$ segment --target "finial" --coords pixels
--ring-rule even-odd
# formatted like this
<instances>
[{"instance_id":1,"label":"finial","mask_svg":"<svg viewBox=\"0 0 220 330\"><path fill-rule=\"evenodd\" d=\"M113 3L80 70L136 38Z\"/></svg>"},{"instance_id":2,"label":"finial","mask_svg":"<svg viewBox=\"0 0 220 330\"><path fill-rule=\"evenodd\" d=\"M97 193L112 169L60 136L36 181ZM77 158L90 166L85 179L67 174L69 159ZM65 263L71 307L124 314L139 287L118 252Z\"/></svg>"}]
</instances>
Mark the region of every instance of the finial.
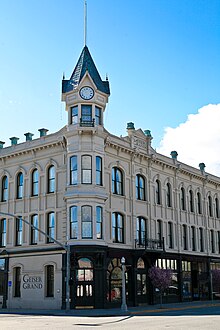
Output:
<instances>
[{"instance_id":1,"label":"finial","mask_svg":"<svg viewBox=\"0 0 220 330\"><path fill-rule=\"evenodd\" d=\"M88 45L87 44L87 2L88 1L84 0L84 46Z\"/></svg>"},{"instance_id":2,"label":"finial","mask_svg":"<svg viewBox=\"0 0 220 330\"><path fill-rule=\"evenodd\" d=\"M63 80L65 80L65 72L63 72Z\"/></svg>"}]
</instances>

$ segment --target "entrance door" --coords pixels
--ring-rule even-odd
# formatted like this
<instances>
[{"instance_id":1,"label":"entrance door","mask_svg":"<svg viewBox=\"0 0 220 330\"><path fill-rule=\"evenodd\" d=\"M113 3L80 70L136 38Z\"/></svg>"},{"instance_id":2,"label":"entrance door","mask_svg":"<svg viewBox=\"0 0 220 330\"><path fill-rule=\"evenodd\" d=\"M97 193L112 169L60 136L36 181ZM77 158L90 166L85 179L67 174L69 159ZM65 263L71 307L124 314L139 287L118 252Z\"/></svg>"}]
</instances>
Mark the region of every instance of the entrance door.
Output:
<instances>
[{"instance_id":1,"label":"entrance door","mask_svg":"<svg viewBox=\"0 0 220 330\"><path fill-rule=\"evenodd\" d=\"M78 260L78 268L76 272L76 309L77 307L86 308L93 308L94 306L94 288L93 269L93 265L90 259L86 258L82 258Z\"/></svg>"}]
</instances>

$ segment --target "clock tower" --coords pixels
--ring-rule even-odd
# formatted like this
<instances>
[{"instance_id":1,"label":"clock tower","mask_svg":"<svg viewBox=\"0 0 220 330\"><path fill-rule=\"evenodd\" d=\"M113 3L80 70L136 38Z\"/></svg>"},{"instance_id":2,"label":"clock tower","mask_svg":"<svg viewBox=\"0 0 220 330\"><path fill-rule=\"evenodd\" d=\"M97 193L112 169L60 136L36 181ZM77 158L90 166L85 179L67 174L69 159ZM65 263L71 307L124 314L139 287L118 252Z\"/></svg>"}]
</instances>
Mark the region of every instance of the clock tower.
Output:
<instances>
[{"instance_id":1,"label":"clock tower","mask_svg":"<svg viewBox=\"0 0 220 330\"><path fill-rule=\"evenodd\" d=\"M84 46L75 68L69 80L62 80L62 99L66 104L66 110L68 113L68 127L74 127L82 130L89 127L103 127L103 116L110 92L109 83L107 79L104 82L101 78L89 51L88 47Z\"/></svg>"}]
</instances>

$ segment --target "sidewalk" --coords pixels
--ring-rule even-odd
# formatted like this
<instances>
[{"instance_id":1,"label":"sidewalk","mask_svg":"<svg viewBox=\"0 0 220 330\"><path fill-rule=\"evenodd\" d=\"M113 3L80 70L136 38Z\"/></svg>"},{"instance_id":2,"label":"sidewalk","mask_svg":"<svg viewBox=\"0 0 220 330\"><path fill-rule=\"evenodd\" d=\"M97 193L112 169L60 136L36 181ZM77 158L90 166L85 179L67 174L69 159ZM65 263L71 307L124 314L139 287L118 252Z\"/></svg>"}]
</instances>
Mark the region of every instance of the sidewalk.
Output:
<instances>
[{"instance_id":1,"label":"sidewalk","mask_svg":"<svg viewBox=\"0 0 220 330\"><path fill-rule=\"evenodd\" d=\"M194 308L200 308L216 306L220 306L220 300L212 301L202 301L181 303L165 304L160 309L160 305L152 305L133 307L129 307L127 312L122 311L120 308L108 309L77 309L68 311L62 310L47 310L33 309L35 310L27 309L0 309L0 315L3 314L31 315L42 315L61 316L98 317L123 316L127 316L148 314L165 312L175 310L184 310Z\"/></svg>"}]
</instances>

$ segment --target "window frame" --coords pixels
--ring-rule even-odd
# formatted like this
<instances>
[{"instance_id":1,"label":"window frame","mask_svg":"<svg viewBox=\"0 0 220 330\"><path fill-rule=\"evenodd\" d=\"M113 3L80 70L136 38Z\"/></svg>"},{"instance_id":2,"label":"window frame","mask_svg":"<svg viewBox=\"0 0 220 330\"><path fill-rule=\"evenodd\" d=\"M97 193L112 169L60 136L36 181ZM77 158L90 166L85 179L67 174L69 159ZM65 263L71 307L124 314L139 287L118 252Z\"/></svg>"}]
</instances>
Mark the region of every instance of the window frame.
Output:
<instances>
[{"instance_id":1,"label":"window frame","mask_svg":"<svg viewBox=\"0 0 220 330\"><path fill-rule=\"evenodd\" d=\"M202 204L201 201L202 203L201 198L201 193L199 192L197 192L197 204L198 214L202 214Z\"/></svg>"},{"instance_id":2,"label":"window frame","mask_svg":"<svg viewBox=\"0 0 220 330\"><path fill-rule=\"evenodd\" d=\"M183 248L184 250L188 250L188 244L187 240L188 236L187 229L188 229L186 224L183 224L182 227L183 231L182 235L183 239Z\"/></svg>"},{"instance_id":3,"label":"window frame","mask_svg":"<svg viewBox=\"0 0 220 330\"><path fill-rule=\"evenodd\" d=\"M47 244L54 243L55 233L55 214L54 212L50 212L48 213L47 214L47 235L51 236L49 237L47 237Z\"/></svg>"},{"instance_id":4,"label":"window frame","mask_svg":"<svg viewBox=\"0 0 220 330\"><path fill-rule=\"evenodd\" d=\"M30 244L32 245L36 245L38 242L39 237L39 233L38 230L32 227L30 228L31 232L30 238ZM38 228L39 224L38 220L38 216L37 214L33 214L31 217L31 224L37 228Z\"/></svg>"},{"instance_id":5,"label":"window frame","mask_svg":"<svg viewBox=\"0 0 220 330\"><path fill-rule=\"evenodd\" d=\"M48 185L47 189L48 193L54 193L55 191L55 167L54 165L50 165L47 172L48 174Z\"/></svg>"},{"instance_id":6,"label":"window frame","mask_svg":"<svg viewBox=\"0 0 220 330\"><path fill-rule=\"evenodd\" d=\"M37 168L35 168L32 172L31 177L32 175L32 181L31 179L32 187L32 196L38 196L39 194L39 172Z\"/></svg>"},{"instance_id":7,"label":"window frame","mask_svg":"<svg viewBox=\"0 0 220 330\"><path fill-rule=\"evenodd\" d=\"M82 104L81 107L81 122L84 123L92 123L92 105L90 104ZM86 110L89 110L88 113ZM85 110L85 114L84 113Z\"/></svg>"},{"instance_id":8,"label":"window frame","mask_svg":"<svg viewBox=\"0 0 220 330\"><path fill-rule=\"evenodd\" d=\"M70 157L70 185L77 185L78 183L78 164L77 155L74 155Z\"/></svg>"},{"instance_id":9,"label":"window frame","mask_svg":"<svg viewBox=\"0 0 220 330\"><path fill-rule=\"evenodd\" d=\"M96 156L96 185L98 185L102 186L103 184L103 180L102 176L103 178L102 167L102 157L98 156Z\"/></svg>"},{"instance_id":10,"label":"window frame","mask_svg":"<svg viewBox=\"0 0 220 330\"><path fill-rule=\"evenodd\" d=\"M215 208L216 218L219 218L220 217L219 208L219 200L217 196L215 199Z\"/></svg>"},{"instance_id":11,"label":"window frame","mask_svg":"<svg viewBox=\"0 0 220 330\"><path fill-rule=\"evenodd\" d=\"M98 125L102 125L102 108L101 108L97 106L95 106L95 123L98 127ZM97 116L97 111L99 112Z\"/></svg>"},{"instance_id":12,"label":"window frame","mask_svg":"<svg viewBox=\"0 0 220 330\"><path fill-rule=\"evenodd\" d=\"M23 242L23 223L22 218L21 216L17 216L16 218L15 225L16 228L15 233L16 231L15 244L17 246L22 246Z\"/></svg>"},{"instance_id":13,"label":"window frame","mask_svg":"<svg viewBox=\"0 0 220 330\"><path fill-rule=\"evenodd\" d=\"M145 246L147 238L147 222L146 218L142 217L143 216L138 216L136 219L136 234L137 244L140 245Z\"/></svg>"},{"instance_id":14,"label":"window frame","mask_svg":"<svg viewBox=\"0 0 220 330\"><path fill-rule=\"evenodd\" d=\"M212 202L212 198L209 194L208 199L208 213L209 217L213 217L213 211Z\"/></svg>"},{"instance_id":15,"label":"window frame","mask_svg":"<svg viewBox=\"0 0 220 330\"><path fill-rule=\"evenodd\" d=\"M192 251L196 251L196 230L195 226L191 226L191 237L192 247Z\"/></svg>"},{"instance_id":16,"label":"window frame","mask_svg":"<svg viewBox=\"0 0 220 330\"><path fill-rule=\"evenodd\" d=\"M93 215L92 213L93 209L91 205L82 205L81 208L81 235L82 239L92 239L93 237ZM86 214L86 209L89 210L88 214ZM89 235L84 233L89 232Z\"/></svg>"},{"instance_id":17,"label":"window frame","mask_svg":"<svg viewBox=\"0 0 220 330\"><path fill-rule=\"evenodd\" d=\"M81 183L84 184L92 184L92 156L87 154L81 156ZM88 166L86 159L88 160L88 159L90 160L90 164ZM88 179L89 177L89 181Z\"/></svg>"},{"instance_id":18,"label":"window frame","mask_svg":"<svg viewBox=\"0 0 220 330\"><path fill-rule=\"evenodd\" d=\"M141 201L145 201L146 199L145 183L145 179L143 175L139 174L137 174L136 177L136 199Z\"/></svg>"},{"instance_id":19,"label":"window frame","mask_svg":"<svg viewBox=\"0 0 220 330\"><path fill-rule=\"evenodd\" d=\"M194 212L194 195L192 189L190 189L189 192L189 200L190 212Z\"/></svg>"},{"instance_id":20,"label":"window frame","mask_svg":"<svg viewBox=\"0 0 220 330\"><path fill-rule=\"evenodd\" d=\"M156 185L155 189L156 199L156 203L157 205L161 205L161 183L159 179L156 179L155 183Z\"/></svg>"},{"instance_id":21,"label":"window frame","mask_svg":"<svg viewBox=\"0 0 220 330\"><path fill-rule=\"evenodd\" d=\"M45 294L46 298L53 298L54 296L55 276L54 265L46 265L45 268L45 277L46 289Z\"/></svg>"},{"instance_id":22,"label":"window frame","mask_svg":"<svg viewBox=\"0 0 220 330\"><path fill-rule=\"evenodd\" d=\"M4 177L3 175L2 182L2 197L1 201L4 202L8 201L9 184L8 180L8 176L6 174Z\"/></svg>"},{"instance_id":23,"label":"window frame","mask_svg":"<svg viewBox=\"0 0 220 330\"><path fill-rule=\"evenodd\" d=\"M204 252L204 229L201 227L199 227L199 238L200 248L200 252Z\"/></svg>"},{"instance_id":24,"label":"window frame","mask_svg":"<svg viewBox=\"0 0 220 330\"><path fill-rule=\"evenodd\" d=\"M103 208L100 206L96 206L96 238L99 239L103 239Z\"/></svg>"},{"instance_id":25,"label":"window frame","mask_svg":"<svg viewBox=\"0 0 220 330\"><path fill-rule=\"evenodd\" d=\"M185 188L183 187L181 187L180 191L180 195L181 209L182 211L186 211L186 199Z\"/></svg>"},{"instance_id":26,"label":"window frame","mask_svg":"<svg viewBox=\"0 0 220 330\"><path fill-rule=\"evenodd\" d=\"M124 215L119 212L113 212L112 215L112 239L113 243L121 243L121 244L125 243L125 235L124 230L125 232L124 219Z\"/></svg>"},{"instance_id":27,"label":"window frame","mask_svg":"<svg viewBox=\"0 0 220 330\"><path fill-rule=\"evenodd\" d=\"M77 239L78 237L78 225L79 227L78 220L78 209L76 205L74 205L70 207L70 238L73 239Z\"/></svg>"},{"instance_id":28,"label":"window frame","mask_svg":"<svg viewBox=\"0 0 220 330\"><path fill-rule=\"evenodd\" d=\"M121 169L115 166L113 167L112 168L112 178L111 176L112 182L112 193L116 195L123 195L123 173Z\"/></svg>"},{"instance_id":29,"label":"window frame","mask_svg":"<svg viewBox=\"0 0 220 330\"><path fill-rule=\"evenodd\" d=\"M166 186L167 187L166 191L167 203L167 207L172 207L172 197L171 184L168 182Z\"/></svg>"},{"instance_id":30,"label":"window frame","mask_svg":"<svg viewBox=\"0 0 220 330\"><path fill-rule=\"evenodd\" d=\"M2 218L1 220L0 218L0 247L3 248L1 247L6 247L7 243L6 238L7 240L7 223L6 218Z\"/></svg>"},{"instance_id":31,"label":"window frame","mask_svg":"<svg viewBox=\"0 0 220 330\"><path fill-rule=\"evenodd\" d=\"M173 249L173 224L170 220L168 223L168 245L169 249Z\"/></svg>"},{"instance_id":32,"label":"window frame","mask_svg":"<svg viewBox=\"0 0 220 330\"><path fill-rule=\"evenodd\" d=\"M73 124L73 125L78 123L78 111L79 113L78 109L78 105L71 107L71 124ZM75 114L74 113L75 108L77 110Z\"/></svg>"},{"instance_id":33,"label":"window frame","mask_svg":"<svg viewBox=\"0 0 220 330\"><path fill-rule=\"evenodd\" d=\"M22 297L21 296L21 267L14 267L13 270L13 281L14 279L13 297L18 298Z\"/></svg>"},{"instance_id":34,"label":"window frame","mask_svg":"<svg viewBox=\"0 0 220 330\"><path fill-rule=\"evenodd\" d=\"M24 181L24 177L22 172L19 172L17 175L17 199L22 199L23 197L23 193Z\"/></svg>"}]
</instances>

